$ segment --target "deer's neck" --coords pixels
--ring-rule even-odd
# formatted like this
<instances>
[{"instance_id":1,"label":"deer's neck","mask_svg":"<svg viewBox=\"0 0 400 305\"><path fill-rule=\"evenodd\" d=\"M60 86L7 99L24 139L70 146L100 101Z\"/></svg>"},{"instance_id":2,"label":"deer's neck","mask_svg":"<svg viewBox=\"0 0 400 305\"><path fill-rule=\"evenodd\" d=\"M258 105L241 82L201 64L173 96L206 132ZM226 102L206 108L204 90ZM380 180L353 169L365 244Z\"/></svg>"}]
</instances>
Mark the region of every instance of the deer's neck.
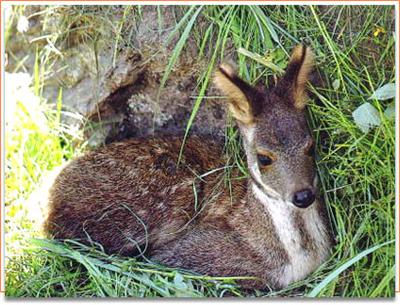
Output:
<instances>
[{"instance_id":1,"label":"deer's neck","mask_svg":"<svg viewBox=\"0 0 400 305\"><path fill-rule=\"evenodd\" d=\"M252 193L252 197L260 204L268 215L274 228L275 233L282 246L285 250L289 259L289 263L284 267L282 281L283 285L302 279L316 268L326 257L329 251L330 243L328 230L320 212L319 206L320 202L316 202L304 210L296 207L290 202L279 199L275 199L268 196L255 184L251 183L249 191Z\"/></svg>"}]
</instances>

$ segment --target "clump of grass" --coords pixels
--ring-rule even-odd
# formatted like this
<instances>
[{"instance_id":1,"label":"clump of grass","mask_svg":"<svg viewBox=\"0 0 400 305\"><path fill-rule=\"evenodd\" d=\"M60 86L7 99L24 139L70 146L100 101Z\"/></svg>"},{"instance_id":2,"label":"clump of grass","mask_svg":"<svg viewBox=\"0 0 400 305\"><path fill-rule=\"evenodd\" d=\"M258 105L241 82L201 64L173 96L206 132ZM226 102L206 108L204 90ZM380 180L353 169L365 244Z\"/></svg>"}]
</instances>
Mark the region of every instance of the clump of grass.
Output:
<instances>
[{"instance_id":1,"label":"clump of grass","mask_svg":"<svg viewBox=\"0 0 400 305\"><path fill-rule=\"evenodd\" d=\"M55 106L48 103L34 94L29 75L24 73L6 74L6 87L7 113L6 132L7 136L5 142L6 161L5 176L6 181L5 190L5 211L6 251L8 259L14 259L20 256L23 249L29 242L29 238L41 236L41 223L43 219L42 211L45 210L45 201L47 189L43 187L45 183L51 183L49 178L55 170L74 155L79 154L79 149L75 149L72 143L80 138L80 132L69 126L60 123L61 109L62 92L60 91L59 98ZM39 264L41 257L30 258L30 263ZM24 268L16 272L27 271L30 267ZM12 270L8 275L7 280L12 277ZM10 266L6 260L7 271Z\"/></svg>"},{"instance_id":2,"label":"clump of grass","mask_svg":"<svg viewBox=\"0 0 400 305\"><path fill-rule=\"evenodd\" d=\"M22 261L28 262L30 277L27 272L13 274L8 281L7 296L28 296L45 297L58 296L71 297L78 296L127 297L131 296L140 297L152 297L156 296L171 297L205 297L242 296L242 292L234 283L235 278L213 278L189 273L182 270L172 269L149 262L145 262L132 258L124 258L106 255L99 247L89 247L74 241L66 241L62 244L54 241L36 239L31 242L37 247L25 248L23 259L10 261L9 268L18 270Z\"/></svg>"},{"instance_id":3,"label":"clump of grass","mask_svg":"<svg viewBox=\"0 0 400 305\"><path fill-rule=\"evenodd\" d=\"M74 142L82 140L82 132L72 126L67 126L61 122L61 115L69 116L73 115L76 119L81 119L78 115L62 110L62 89L60 88L57 99L50 102L42 97L44 81L46 74L52 67L51 54L45 49L35 51L35 61L32 76L24 72L19 72L19 68L24 71L24 58L17 64L14 72L5 74L6 125L5 150L5 215L6 247L7 257L18 257L21 253L22 249L28 242L27 237L39 236L40 232L39 224L42 220L41 210L45 208L42 204L46 197L45 193L41 193L41 186L54 170L81 151L74 146ZM17 12L23 13L23 9L16 9L10 14L14 17L10 21L18 18Z\"/></svg>"},{"instance_id":4,"label":"clump of grass","mask_svg":"<svg viewBox=\"0 0 400 305\"><path fill-rule=\"evenodd\" d=\"M240 291L230 279L218 281L141 261L106 255L101 251L72 243L60 244L43 240L25 245L22 256L13 256L7 267L7 296L237 296L297 296L394 297L395 263L394 239L395 235L395 184L394 180L395 138L394 120L385 116L384 111L391 101L370 101L379 112L382 124L365 134L357 127L352 117L352 111L365 102L376 88L395 80L393 20L393 6L288 6L223 6L177 7L182 17L171 35L181 35L169 61L163 80L163 85L189 40L194 39L198 46L199 62L208 62L198 78L198 95L186 131L187 136L205 97L215 65L226 57L232 57L238 61L239 74L250 82L267 81L285 67L291 48L302 41L314 48L321 84L312 89L314 99L309 108L309 122L317 141L318 169L321 185L337 241L332 257L308 278L280 291ZM38 176L75 154L69 138L60 142L58 112L44 110L50 133L39 132L31 126L35 119L19 105L17 112L24 122L6 136L7 166L15 170L7 172L7 205L12 209L17 199L21 199L21 205L14 210L29 209L25 200L37 185ZM230 119L226 131L226 150L231 164L240 169L245 177L247 171L238 133ZM17 224L16 233L30 228L13 214L8 213L9 226ZM113 46L126 45L120 25L115 33L120 33ZM34 91L40 96L42 82L35 79ZM131 12L122 9L122 16L128 20ZM140 7L133 7L135 12L140 19ZM47 140L54 144L41 147ZM159 17L159 28L163 24ZM334 82L340 85L335 89ZM106 16L99 13L99 18Z\"/></svg>"}]
</instances>

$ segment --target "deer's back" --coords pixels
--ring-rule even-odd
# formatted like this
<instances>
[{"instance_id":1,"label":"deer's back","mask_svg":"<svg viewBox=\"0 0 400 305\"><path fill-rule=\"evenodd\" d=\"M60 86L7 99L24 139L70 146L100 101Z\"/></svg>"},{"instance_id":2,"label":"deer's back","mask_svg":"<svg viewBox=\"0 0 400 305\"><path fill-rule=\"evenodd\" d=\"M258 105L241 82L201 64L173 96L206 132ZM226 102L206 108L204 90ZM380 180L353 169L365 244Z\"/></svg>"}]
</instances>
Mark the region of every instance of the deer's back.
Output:
<instances>
[{"instance_id":1,"label":"deer's back","mask_svg":"<svg viewBox=\"0 0 400 305\"><path fill-rule=\"evenodd\" d=\"M154 247L174 239L194 216L197 201L201 201L204 191L212 185L213 175L209 175L206 179L199 179L195 177L223 165L221 146L206 138L194 137L187 141L181 163L177 167L177 162L182 142L181 138L170 137L159 139L140 139L114 143L91 152L72 161L57 178L50 192L49 213L45 229L56 238L90 240L102 244L107 251L128 254L144 250L150 244Z\"/></svg>"}]
</instances>

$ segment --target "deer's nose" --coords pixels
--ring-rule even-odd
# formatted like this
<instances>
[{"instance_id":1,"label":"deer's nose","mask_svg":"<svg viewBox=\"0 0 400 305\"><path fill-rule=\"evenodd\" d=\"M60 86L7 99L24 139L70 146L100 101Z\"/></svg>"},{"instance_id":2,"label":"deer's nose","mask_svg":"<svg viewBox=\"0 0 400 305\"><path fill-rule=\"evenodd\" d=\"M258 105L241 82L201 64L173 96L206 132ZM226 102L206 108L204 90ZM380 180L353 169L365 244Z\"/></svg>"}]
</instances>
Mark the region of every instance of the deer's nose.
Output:
<instances>
[{"instance_id":1,"label":"deer's nose","mask_svg":"<svg viewBox=\"0 0 400 305\"><path fill-rule=\"evenodd\" d=\"M315 200L315 196L314 192L310 189L303 189L303 190L296 192L293 197L293 204L298 207L301 208L305 208L311 205Z\"/></svg>"}]
</instances>

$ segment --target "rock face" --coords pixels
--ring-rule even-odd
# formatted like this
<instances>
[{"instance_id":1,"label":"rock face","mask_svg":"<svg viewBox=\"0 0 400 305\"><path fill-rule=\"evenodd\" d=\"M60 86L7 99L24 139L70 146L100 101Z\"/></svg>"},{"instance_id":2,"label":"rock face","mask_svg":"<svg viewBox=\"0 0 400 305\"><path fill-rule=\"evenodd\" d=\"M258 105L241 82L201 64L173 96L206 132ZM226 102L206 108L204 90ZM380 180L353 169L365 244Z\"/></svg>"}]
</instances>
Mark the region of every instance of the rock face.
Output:
<instances>
[{"instance_id":1,"label":"rock face","mask_svg":"<svg viewBox=\"0 0 400 305\"><path fill-rule=\"evenodd\" d=\"M40 66L45 72L43 78L43 97L50 102L55 102L62 87L63 105L65 110L78 113L87 118L85 126L89 144L95 146L105 142L111 142L129 137L150 135L154 133L183 134L198 93L196 88L198 75L206 66L206 62L198 60L197 48L194 41L189 39L162 91L159 93L160 83L172 51L176 44L179 34L174 37L169 44L165 43L178 19L174 8L166 6L162 9L162 25L155 6L141 6L140 19L122 23L132 16L137 7L116 7L111 11L99 6L88 8L80 15L76 13L77 7L63 7L27 6L23 14L30 21L22 34L17 28L18 21L13 18L9 19L10 36L7 42L8 63L6 70L10 72L23 68L33 75L36 55ZM192 128L192 132L223 136L225 121L225 106L217 100L204 99ZM98 26L96 19L107 16L115 27ZM59 30L65 26L65 17L79 15L69 26L67 34ZM64 123L77 124L77 120L70 116L63 116ZM211 87L207 95L216 95ZM50 9L55 11L51 14L43 14ZM115 34L111 29L117 29ZM120 45L121 40L125 45Z\"/></svg>"}]
</instances>

